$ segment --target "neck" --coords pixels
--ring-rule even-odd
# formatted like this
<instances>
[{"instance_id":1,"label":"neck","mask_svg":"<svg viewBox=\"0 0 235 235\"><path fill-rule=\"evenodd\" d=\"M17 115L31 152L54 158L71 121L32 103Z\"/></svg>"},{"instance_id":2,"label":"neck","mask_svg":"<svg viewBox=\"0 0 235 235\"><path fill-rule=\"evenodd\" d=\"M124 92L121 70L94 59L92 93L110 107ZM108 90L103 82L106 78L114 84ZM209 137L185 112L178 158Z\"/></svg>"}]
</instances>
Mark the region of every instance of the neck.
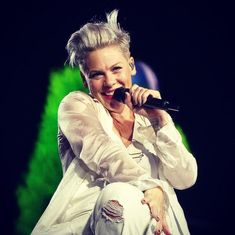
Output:
<instances>
[{"instance_id":1,"label":"neck","mask_svg":"<svg viewBox=\"0 0 235 235\"><path fill-rule=\"evenodd\" d=\"M126 105L122 112L119 112L121 113L111 111L110 114L112 117L114 119L120 122L131 121L135 120L134 119L134 115L133 111L128 107Z\"/></svg>"},{"instance_id":2,"label":"neck","mask_svg":"<svg viewBox=\"0 0 235 235\"><path fill-rule=\"evenodd\" d=\"M123 143L126 147L130 145L133 133L134 125L134 118L135 120L134 114L132 110L128 108L127 111L120 113L110 112L111 117L112 115L113 123L113 128L114 132L119 135Z\"/></svg>"}]
</instances>

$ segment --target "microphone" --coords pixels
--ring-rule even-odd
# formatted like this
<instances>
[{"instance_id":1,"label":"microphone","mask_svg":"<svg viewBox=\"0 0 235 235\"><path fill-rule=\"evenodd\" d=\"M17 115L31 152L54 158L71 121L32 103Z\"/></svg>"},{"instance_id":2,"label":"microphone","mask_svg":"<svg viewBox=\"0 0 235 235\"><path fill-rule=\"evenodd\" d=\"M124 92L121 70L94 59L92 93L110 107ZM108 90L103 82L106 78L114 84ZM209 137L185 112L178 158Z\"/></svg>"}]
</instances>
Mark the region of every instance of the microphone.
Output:
<instances>
[{"instance_id":1,"label":"microphone","mask_svg":"<svg viewBox=\"0 0 235 235\"><path fill-rule=\"evenodd\" d=\"M147 101L141 106L146 107L151 109L155 109L155 108L164 110L169 111L167 110L179 112L179 106L170 104L169 101L164 100L156 98L155 98L151 95L150 94L147 98ZM125 92L129 92L130 89L122 87L119 87L114 91L113 98L118 101L124 103L126 96Z\"/></svg>"}]
</instances>

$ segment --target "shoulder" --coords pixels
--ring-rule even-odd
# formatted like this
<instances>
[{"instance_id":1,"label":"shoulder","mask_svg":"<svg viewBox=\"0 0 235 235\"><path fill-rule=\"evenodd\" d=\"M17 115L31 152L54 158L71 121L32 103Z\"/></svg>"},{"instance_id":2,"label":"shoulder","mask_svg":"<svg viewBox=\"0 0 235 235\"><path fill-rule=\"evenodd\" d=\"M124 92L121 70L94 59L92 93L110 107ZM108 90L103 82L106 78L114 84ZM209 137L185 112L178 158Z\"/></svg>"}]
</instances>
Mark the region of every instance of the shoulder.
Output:
<instances>
[{"instance_id":1,"label":"shoulder","mask_svg":"<svg viewBox=\"0 0 235 235\"><path fill-rule=\"evenodd\" d=\"M89 94L79 91L74 91L72 92L71 92L63 98L60 104L59 109L60 107L64 107L79 106L86 106L91 107L96 106L97 101L90 96Z\"/></svg>"},{"instance_id":2,"label":"shoulder","mask_svg":"<svg viewBox=\"0 0 235 235\"><path fill-rule=\"evenodd\" d=\"M87 94L81 91L74 91L72 92L71 92L62 99L61 103L80 102L78 101L83 102L94 102L93 98Z\"/></svg>"},{"instance_id":3,"label":"shoulder","mask_svg":"<svg viewBox=\"0 0 235 235\"><path fill-rule=\"evenodd\" d=\"M71 92L63 98L59 105L58 114L72 112L80 113L82 112L97 113L98 111L99 102L86 93L79 91L74 91L72 92Z\"/></svg>"}]
</instances>

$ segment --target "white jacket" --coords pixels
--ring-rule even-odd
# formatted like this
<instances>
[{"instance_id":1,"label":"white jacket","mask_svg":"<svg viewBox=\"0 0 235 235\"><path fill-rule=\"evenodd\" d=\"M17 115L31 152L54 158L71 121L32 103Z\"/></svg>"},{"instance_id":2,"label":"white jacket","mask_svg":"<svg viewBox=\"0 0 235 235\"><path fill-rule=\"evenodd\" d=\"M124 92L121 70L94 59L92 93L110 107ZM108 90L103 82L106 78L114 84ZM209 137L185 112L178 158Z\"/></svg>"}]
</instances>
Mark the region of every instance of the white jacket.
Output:
<instances>
[{"instance_id":1,"label":"white jacket","mask_svg":"<svg viewBox=\"0 0 235 235\"><path fill-rule=\"evenodd\" d=\"M58 137L59 149L64 175L48 206L33 230L32 234L86 234L86 226L100 192L106 183L113 182L127 182L138 187L141 191L158 186L162 187L165 193L167 201L166 206L166 212L168 224L175 235L174 230L182 231L177 234L189 234L186 220L173 188L180 189L185 189L191 186L195 183L197 176L197 166L195 158L187 150L183 144L181 137L169 115L169 123L159 130L154 130L149 121L142 116L135 114L135 120L132 144L126 148L120 139L113 130L113 124L112 119L108 111L96 100L84 93L78 91L72 92L64 98L60 105L58 113L58 122L59 132ZM135 151L143 152L145 159L139 162L131 157Z\"/></svg>"}]
</instances>

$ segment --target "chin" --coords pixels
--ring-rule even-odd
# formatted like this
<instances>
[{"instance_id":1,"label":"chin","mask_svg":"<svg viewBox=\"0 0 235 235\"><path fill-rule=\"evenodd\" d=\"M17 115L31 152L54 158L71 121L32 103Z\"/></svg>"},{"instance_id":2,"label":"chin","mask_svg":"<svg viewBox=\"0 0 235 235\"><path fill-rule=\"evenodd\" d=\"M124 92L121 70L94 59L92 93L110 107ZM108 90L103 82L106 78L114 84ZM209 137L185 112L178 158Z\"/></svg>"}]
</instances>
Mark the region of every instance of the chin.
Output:
<instances>
[{"instance_id":1,"label":"chin","mask_svg":"<svg viewBox=\"0 0 235 235\"><path fill-rule=\"evenodd\" d=\"M121 103L117 101L113 101L113 102L103 104L103 105L107 110L112 112L116 112L118 113L123 111L125 104Z\"/></svg>"}]
</instances>

